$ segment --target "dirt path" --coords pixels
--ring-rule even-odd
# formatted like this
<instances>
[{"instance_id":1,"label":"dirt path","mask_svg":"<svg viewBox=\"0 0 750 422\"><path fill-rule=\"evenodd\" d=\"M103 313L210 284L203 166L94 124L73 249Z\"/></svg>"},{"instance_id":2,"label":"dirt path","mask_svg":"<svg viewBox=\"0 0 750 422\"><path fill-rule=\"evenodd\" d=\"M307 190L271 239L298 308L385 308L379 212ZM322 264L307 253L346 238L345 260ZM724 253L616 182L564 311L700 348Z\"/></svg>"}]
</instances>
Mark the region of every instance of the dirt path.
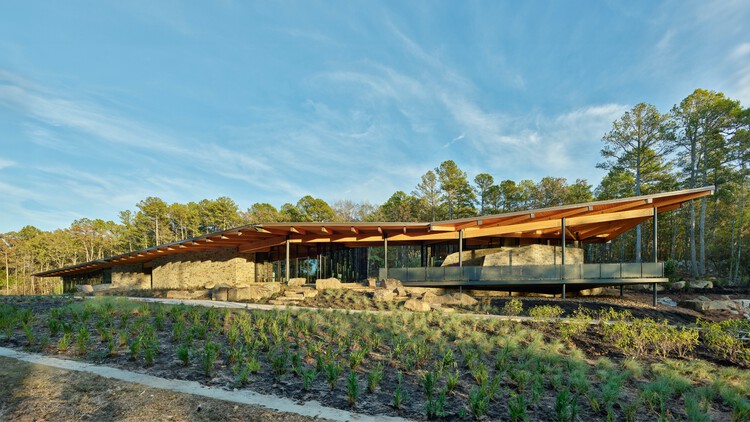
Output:
<instances>
[{"instance_id":1,"label":"dirt path","mask_svg":"<svg viewBox=\"0 0 750 422\"><path fill-rule=\"evenodd\" d=\"M401 420L397 418L375 417L322 406L316 402L298 403L286 398L255 393L247 390L232 391L201 386L198 382L166 379L104 366L31 354L0 347L0 420L36 421L43 420L116 420L132 421L155 420L197 421L206 420L292 421L327 420L354 421Z\"/></svg>"}]
</instances>

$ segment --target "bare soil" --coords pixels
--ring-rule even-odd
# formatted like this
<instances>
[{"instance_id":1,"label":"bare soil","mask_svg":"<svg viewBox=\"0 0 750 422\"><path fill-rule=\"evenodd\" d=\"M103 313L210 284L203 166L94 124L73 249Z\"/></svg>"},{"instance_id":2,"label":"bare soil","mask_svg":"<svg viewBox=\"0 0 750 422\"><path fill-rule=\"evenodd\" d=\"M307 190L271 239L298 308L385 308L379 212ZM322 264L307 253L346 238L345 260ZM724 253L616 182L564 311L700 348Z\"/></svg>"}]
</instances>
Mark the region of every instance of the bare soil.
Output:
<instances>
[{"instance_id":1,"label":"bare soil","mask_svg":"<svg viewBox=\"0 0 750 422\"><path fill-rule=\"evenodd\" d=\"M135 383L114 380L96 375L23 362L0 356L0 420L27 421L77 421L84 420L99 421L108 420L131 421L204 421L222 420L235 421L309 421L314 419L293 414L271 411L262 407L240 404L148 387Z\"/></svg>"}]
</instances>

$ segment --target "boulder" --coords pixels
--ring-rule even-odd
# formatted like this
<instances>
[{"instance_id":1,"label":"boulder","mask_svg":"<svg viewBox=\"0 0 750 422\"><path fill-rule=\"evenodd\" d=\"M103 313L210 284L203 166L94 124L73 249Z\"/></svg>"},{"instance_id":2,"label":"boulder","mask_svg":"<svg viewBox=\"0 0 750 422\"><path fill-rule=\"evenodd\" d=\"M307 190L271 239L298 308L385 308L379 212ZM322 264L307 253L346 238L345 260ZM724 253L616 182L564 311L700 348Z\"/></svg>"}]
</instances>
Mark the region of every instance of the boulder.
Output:
<instances>
[{"instance_id":1,"label":"boulder","mask_svg":"<svg viewBox=\"0 0 750 422\"><path fill-rule=\"evenodd\" d=\"M449 305L472 306L478 303L478 301L472 297L466 294L462 293L454 293L452 294L440 296L440 298L444 298L442 304Z\"/></svg>"},{"instance_id":2,"label":"boulder","mask_svg":"<svg viewBox=\"0 0 750 422\"><path fill-rule=\"evenodd\" d=\"M428 312L432 309L429 303L420 300L414 299L407 299L404 304L404 308L416 312Z\"/></svg>"},{"instance_id":3,"label":"boulder","mask_svg":"<svg viewBox=\"0 0 750 422\"><path fill-rule=\"evenodd\" d=\"M337 279L332 277L327 279L316 279L315 286L316 290L337 289L341 289L343 284Z\"/></svg>"},{"instance_id":4,"label":"boulder","mask_svg":"<svg viewBox=\"0 0 750 422\"><path fill-rule=\"evenodd\" d=\"M367 286L371 288L376 288L377 286L377 280L374 278L368 278L367 281Z\"/></svg>"},{"instance_id":5,"label":"boulder","mask_svg":"<svg viewBox=\"0 0 750 422\"><path fill-rule=\"evenodd\" d=\"M269 282L267 283L259 283L241 287L229 289L228 300L233 301L255 301L268 298L281 291L281 284L276 282Z\"/></svg>"},{"instance_id":6,"label":"boulder","mask_svg":"<svg viewBox=\"0 0 750 422\"><path fill-rule=\"evenodd\" d=\"M80 293L93 293L94 291L94 289L92 285L76 285L76 291Z\"/></svg>"},{"instance_id":7,"label":"boulder","mask_svg":"<svg viewBox=\"0 0 750 422\"><path fill-rule=\"evenodd\" d=\"M290 278L288 285L290 287L300 287L306 284L307 279L300 277L298 278Z\"/></svg>"},{"instance_id":8,"label":"boulder","mask_svg":"<svg viewBox=\"0 0 750 422\"><path fill-rule=\"evenodd\" d=\"M657 299L657 303L668 306L673 307L677 306L677 302L668 297L660 297Z\"/></svg>"},{"instance_id":9,"label":"boulder","mask_svg":"<svg viewBox=\"0 0 750 422\"><path fill-rule=\"evenodd\" d=\"M700 289L709 289L713 288L713 284L711 281L707 280L693 280L695 281L690 281L688 282L688 286L689 288Z\"/></svg>"},{"instance_id":10,"label":"boulder","mask_svg":"<svg viewBox=\"0 0 750 422\"><path fill-rule=\"evenodd\" d=\"M401 297L405 297L408 295L407 291L405 287L398 287L395 289L397 296Z\"/></svg>"},{"instance_id":11,"label":"boulder","mask_svg":"<svg viewBox=\"0 0 750 422\"><path fill-rule=\"evenodd\" d=\"M391 301L395 298L395 294L391 291L383 289L379 289L374 292L373 298L375 302L384 302Z\"/></svg>"},{"instance_id":12,"label":"boulder","mask_svg":"<svg viewBox=\"0 0 750 422\"><path fill-rule=\"evenodd\" d=\"M385 279L382 284L385 289L393 291L394 290L398 288L403 286L402 282L396 279Z\"/></svg>"},{"instance_id":13,"label":"boulder","mask_svg":"<svg viewBox=\"0 0 750 422\"><path fill-rule=\"evenodd\" d=\"M96 292L108 290L112 289L112 284L110 283L102 283L104 284L93 285L92 287L94 292Z\"/></svg>"},{"instance_id":14,"label":"boulder","mask_svg":"<svg viewBox=\"0 0 750 422\"><path fill-rule=\"evenodd\" d=\"M681 301L679 305L683 307L701 312L716 311L735 311L739 304L732 300L711 300L704 297L700 297L690 300Z\"/></svg>"},{"instance_id":15,"label":"boulder","mask_svg":"<svg viewBox=\"0 0 750 422\"><path fill-rule=\"evenodd\" d=\"M227 301L228 299L228 294L230 289L223 287L216 287L212 289L212 294L211 296L212 300L217 301Z\"/></svg>"},{"instance_id":16,"label":"boulder","mask_svg":"<svg viewBox=\"0 0 750 422\"><path fill-rule=\"evenodd\" d=\"M667 285L669 290L682 290L685 288L686 284L686 282L684 281L678 281L676 282L670 283Z\"/></svg>"},{"instance_id":17,"label":"boulder","mask_svg":"<svg viewBox=\"0 0 750 422\"><path fill-rule=\"evenodd\" d=\"M318 291L312 288L306 287L299 289L299 291L303 294L304 298L312 298L316 297L319 293Z\"/></svg>"},{"instance_id":18,"label":"boulder","mask_svg":"<svg viewBox=\"0 0 750 422\"><path fill-rule=\"evenodd\" d=\"M479 302L472 297L466 294L462 293L454 293L437 296L427 291L422 297L422 301L432 304L443 305L451 305L470 306L474 305Z\"/></svg>"},{"instance_id":19,"label":"boulder","mask_svg":"<svg viewBox=\"0 0 750 422\"><path fill-rule=\"evenodd\" d=\"M582 296L596 296L602 294L602 293L604 289L602 288L593 288L591 289L585 289L578 292L577 291L577 295Z\"/></svg>"}]
</instances>

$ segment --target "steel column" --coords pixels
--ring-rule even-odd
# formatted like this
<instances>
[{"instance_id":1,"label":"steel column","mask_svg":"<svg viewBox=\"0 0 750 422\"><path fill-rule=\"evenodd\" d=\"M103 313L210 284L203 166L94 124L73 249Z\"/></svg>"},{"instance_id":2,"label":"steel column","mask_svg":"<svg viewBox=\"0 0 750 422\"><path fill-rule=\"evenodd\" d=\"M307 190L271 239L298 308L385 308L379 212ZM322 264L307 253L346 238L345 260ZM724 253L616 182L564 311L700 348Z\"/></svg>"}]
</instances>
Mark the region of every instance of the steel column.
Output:
<instances>
[{"instance_id":1,"label":"steel column","mask_svg":"<svg viewBox=\"0 0 750 422\"><path fill-rule=\"evenodd\" d=\"M459 233L459 256L458 254L459 262L459 267L463 268L463 261L462 257L463 249L463 234L464 230L460 228Z\"/></svg>"},{"instance_id":2,"label":"steel column","mask_svg":"<svg viewBox=\"0 0 750 422\"><path fill-rule=\"evenodd\" d=\"M561 279L565 281L565 261L566 239L566 219L562 217L561 222L561 247L562 245L561 254ZM562 299L565 299L565 282L562 285Z\"/></svg>"},{"instance_id":3,"label":"steel column","mask_svg":"<svg viewBox=\"0 0 750 422\"><path fill-rule=\"evenodd\" d=\"M657 255L658 247L657 249L658 233L657 229L658 223L658 218L657 207L654 207L653 212L653 249L654 263L658 263L658 253Z\"/></svg>"},{"instance_id":4,"label":"steel column","mask_svg":"<svg viewBox=\"0 0 750 422\"><path fill-rule=\"evenodd\" d=\"M383 232L384 246L384 261L385 275L385 279L388 279L388 241L387 234Z\"/></svg>"},{"instance_id":5,"label":"steel column","mask_svg":"<svg viewBox=\"0 0 750 422\"><path fill-rule=\"evenodd\" d=\"M287 238L285 244L286 248L285 267L285 274L286 282L288 285L290 278L290 241L288 237Z\"/></svg>"}]
</instances>

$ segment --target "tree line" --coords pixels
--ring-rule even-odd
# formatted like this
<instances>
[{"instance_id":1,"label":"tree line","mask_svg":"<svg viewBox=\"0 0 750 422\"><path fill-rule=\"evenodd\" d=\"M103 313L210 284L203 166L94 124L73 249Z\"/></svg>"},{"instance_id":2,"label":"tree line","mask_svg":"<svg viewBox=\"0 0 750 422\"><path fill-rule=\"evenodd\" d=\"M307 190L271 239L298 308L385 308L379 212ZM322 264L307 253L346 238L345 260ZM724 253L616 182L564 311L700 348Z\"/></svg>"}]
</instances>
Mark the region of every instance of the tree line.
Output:
<instances>
[{"instance_id":1,"label":"tree line","mask_svg":"<svg viewBox=\"0 0 750 422\"><path fill-rule=\"evenodd\" d=\"M136 204L135 209L120 211L119 222L85 218L73 221L69 227L50 231L42 231L32 226L0 235L3 258L5 287L17 292L45 291L46 286L30 276L36 272L75 264L248 224L279 222L352 221L433 221L492 214L654 193L714 184L718 187L715 195L700 200L667 215L658 226L660 240L657 251L660 258L672 260L691 277L718 276L731 283L746 282L749 274L747 253L750 212L746 205L748 197L748 159L750 155L750 109L718 92L698 89L664 114L653 105L641 103L624 113L602 137L601 161L595 165L608 171L596 189L582 178L571 182L561 177L545 177L540 180L497 180L489 173L479 173L471 177L450 159L422 175L411 192L397 191L380 205L343 199L330 203L308 195L278 208L268 203L254 203L243 211L234 200L226 196L194 202L169 204L157 197L148 197ZM604 261L641 261L645 255L655 253L649 237L641 233L652 229L648 221L603 247L589 252Z\"/></svg>"}]
</instances>

